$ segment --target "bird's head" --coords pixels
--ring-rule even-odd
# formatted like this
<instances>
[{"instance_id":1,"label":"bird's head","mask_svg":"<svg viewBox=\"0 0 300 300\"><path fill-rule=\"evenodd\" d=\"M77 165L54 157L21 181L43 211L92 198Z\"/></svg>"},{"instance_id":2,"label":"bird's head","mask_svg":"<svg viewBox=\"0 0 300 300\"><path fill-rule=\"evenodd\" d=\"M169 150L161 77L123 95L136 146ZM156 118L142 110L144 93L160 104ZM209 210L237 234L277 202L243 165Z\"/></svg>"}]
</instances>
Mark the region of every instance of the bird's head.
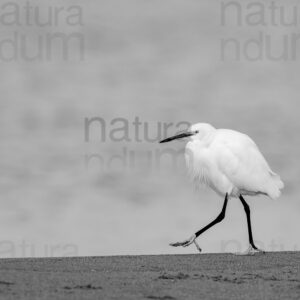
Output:
<instances>
[{"instance_id":1,"label":"bird's head","mask_svg":"<svg viewBox=\"0 0 300 300\"><path fill-rule=\"evenodd\" d=\"M169 142L173 140L180 139L184 138L189 137L193 140L202 140L212 132L215 131L215 128L209 124L205 123L197 123L190 126L189 129L176 135L170 137L160 141L160 143L162 143Z\"/></svg>"}]
</instances>

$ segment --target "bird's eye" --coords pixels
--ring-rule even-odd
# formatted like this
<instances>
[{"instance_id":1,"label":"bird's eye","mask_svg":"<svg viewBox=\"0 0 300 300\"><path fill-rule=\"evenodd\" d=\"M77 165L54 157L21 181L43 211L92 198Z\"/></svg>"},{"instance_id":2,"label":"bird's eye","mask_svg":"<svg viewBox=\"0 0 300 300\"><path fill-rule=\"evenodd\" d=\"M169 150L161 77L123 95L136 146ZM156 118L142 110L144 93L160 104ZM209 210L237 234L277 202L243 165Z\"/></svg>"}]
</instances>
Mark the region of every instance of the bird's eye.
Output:
<instances>
[{"instance_id":1,"label":"bird's eye","mask_svg":"<svg viewBox=\"0 0 300 300\"><path fill-rule=\"evenodd\" d=\"M199 130L196 130L195 132L196 134L199 133Z\"/></svg>"}]
</instances>

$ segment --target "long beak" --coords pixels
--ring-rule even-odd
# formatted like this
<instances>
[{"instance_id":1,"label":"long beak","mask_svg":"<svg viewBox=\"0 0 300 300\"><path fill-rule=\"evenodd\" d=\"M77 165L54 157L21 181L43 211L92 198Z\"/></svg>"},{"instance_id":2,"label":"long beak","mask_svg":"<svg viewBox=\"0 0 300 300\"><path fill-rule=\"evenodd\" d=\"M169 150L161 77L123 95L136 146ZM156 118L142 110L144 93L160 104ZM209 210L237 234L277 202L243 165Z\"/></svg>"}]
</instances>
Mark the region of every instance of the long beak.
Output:
<instances>
[{"instance_id":1,"label":"long beak","mask_svg":"<svg viewBox=\"0 0 300 300\"><path fill-rule=\"evenodd\" d=\"M170 137L160 141L159 143L164 143L169 142L176 139L179 139L187 137L194 135L194 134L195 133L188 131L181 133L177 135Z\"/></svg>"}]
</instances>

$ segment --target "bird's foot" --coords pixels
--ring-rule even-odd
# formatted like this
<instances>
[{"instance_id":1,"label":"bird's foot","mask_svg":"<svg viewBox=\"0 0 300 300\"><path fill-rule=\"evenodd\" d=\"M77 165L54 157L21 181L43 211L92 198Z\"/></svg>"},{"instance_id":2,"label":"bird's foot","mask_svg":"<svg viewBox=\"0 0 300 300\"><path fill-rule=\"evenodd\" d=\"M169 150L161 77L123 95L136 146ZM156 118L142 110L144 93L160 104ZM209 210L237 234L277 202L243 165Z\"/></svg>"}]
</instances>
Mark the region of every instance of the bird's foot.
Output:
<instances>
[{"instance_id":1,"label":"bird's foot","mask_svg":"<svg viewBox=\"0 0 300 300\"><path fill-rule=\"evenodd\" d=\"M236 255L247 255L245 256L260 254L265 254L265 251L262 250L256 247L254 247L251 245L249 245L248 249L246 251L234 253Z\"/></svg>"},{"instance_id":2,"label":"bird's foot","mask_svg":"<svg viewBox=\"0 0 300 300\"><path fill-rule=\"evenodd\" d=\"M177 247L179 246L186 247L192 244L193 243L194 243L198 251L201 252L202 250L196 241L196 237L197 238L195 234L193 235L188 239L182 242L180 242L170 243L170 246Z\"/></svg>"}]
</instances>

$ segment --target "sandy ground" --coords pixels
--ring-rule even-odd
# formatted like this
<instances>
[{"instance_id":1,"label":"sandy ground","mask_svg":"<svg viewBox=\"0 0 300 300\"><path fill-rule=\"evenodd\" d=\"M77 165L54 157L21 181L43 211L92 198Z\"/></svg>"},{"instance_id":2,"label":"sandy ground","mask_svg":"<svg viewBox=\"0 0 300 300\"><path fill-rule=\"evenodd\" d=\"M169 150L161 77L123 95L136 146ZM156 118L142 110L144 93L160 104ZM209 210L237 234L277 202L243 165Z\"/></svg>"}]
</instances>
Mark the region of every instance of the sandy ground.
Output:
<instances>
[{"instance_id":1,"label":"sandy ground","mask_svg":"<svg viewBox=\"0 0 300 300\"><path fill-rule=\"evenodd\" d=\"M299 299L300 295L300 252L282 252L280 253L270 253L253 256L237 256L230 254L176 255L100 257L4 259L0 260L0 299L7 299L253 299Z\"/></svg>"}]
</instances>

